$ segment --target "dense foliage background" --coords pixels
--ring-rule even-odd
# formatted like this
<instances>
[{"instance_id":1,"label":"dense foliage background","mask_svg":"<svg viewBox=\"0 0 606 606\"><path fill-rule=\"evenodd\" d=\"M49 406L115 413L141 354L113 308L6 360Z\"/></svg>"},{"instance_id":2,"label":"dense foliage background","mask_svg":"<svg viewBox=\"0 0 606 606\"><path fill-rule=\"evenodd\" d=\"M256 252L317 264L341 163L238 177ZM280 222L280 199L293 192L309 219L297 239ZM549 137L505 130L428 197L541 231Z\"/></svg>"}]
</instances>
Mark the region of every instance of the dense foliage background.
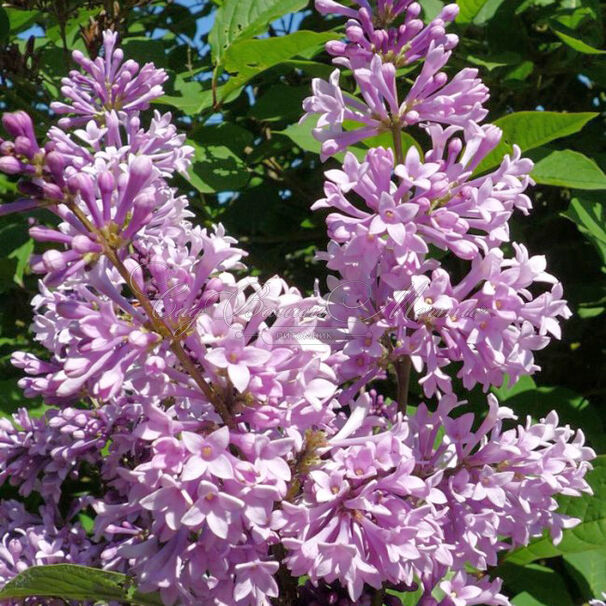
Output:
<instances>
[{"instance_id":1,"label":"dense foliage background","mask_svg":"<svg viewBox=\"0 0 606 606\"><path fill-rule=\"evenodd\" d=\"M323 217L308 208L321 194L323 169L309 123L298 125L302 99L309 94L311 77L328 75L332 68L322 45L343 25L313 13L305 0L175 1L119 0L18 0L0 7L0 109L30 111L42 133L53 119L48 104L60 94L60 79L71 67L70 52L75 49L97 53L104 28L119 30L127 56L143 62L152 60L170 72L169 93L155 104L159 111L171 110L196 151L196 165L190 182L175 183L189 194L200 223L222 222L250 252L249 263L264 278L279 273L304 290L311 290L315 279L324 280L322 266L313 262L314 251L325 244ZM514 239L527 243L531 253L546 253L550 271L561 279L575 316L565 324L563 339L538 355L542 373L511 388L497 390L501 401L521 415L539 416L555 407L564 421L583 428L597 452L606 452L604 429L606 380L604 353L606 338L606 217L604 211L606 155L605 139L606 69L603 22L606 3L595 0L460 0L461 14L453 29L462 38L452 69L477 65L492 94L490 119L498 119L508 141L519 143L536 162L533 214L514 218ZM600 458L590 479L596 496L561 503L565 510L584 519L555 549L547 538L511 556L498 568L517 606L582 604L606 590L606 463ZM25 400L16 384L20 374L8 363L10 353L17 348L37 351L28 329L36 278L26 267L34 246L27 236L27 217L11 216L0 219L0 414L8 415L19 407L40 408L39 402ZM0 174L0 202L15 198L15 182ZM420 0L427 17L436 15L443 3L439 0ZM481 393L464 395L481 410ZM583 112L568 119L548 112Z\"/></svg>"}]
</instances>

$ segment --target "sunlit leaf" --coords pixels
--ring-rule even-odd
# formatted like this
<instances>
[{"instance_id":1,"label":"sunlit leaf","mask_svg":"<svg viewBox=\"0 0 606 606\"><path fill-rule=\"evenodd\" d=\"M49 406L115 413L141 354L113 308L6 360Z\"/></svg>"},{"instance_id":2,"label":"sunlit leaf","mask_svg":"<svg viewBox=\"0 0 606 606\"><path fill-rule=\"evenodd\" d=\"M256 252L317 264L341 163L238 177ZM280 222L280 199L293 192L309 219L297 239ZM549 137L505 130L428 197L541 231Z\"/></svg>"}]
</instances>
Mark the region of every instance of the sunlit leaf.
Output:
<instances>
[{"instance_id":1,"label":"sunlit leaf","mask_svg":"<svg viewBox=\"0 0 606 606\"><path fill-rule=\"evenodd\" d=\"M482 172L499 165L504 155L512 152L513 144L518 145L522 151L528 151L563 137L579 132L587 123L599 114L590 112L574 113L564 113L540 111L526 111L509 114L493 122L503 130L503 137L501 142L482 162L476 172Z\"/></svg>"},{"instance_id":2,"label":"sunlit leaf","mask_svg":"<svg viewBox=\"0 0 606 606\"><path fill-rule=\"evenodd\" d=\"M145 606L161 606L162 602L156 594L143 594L137 590L130 578L124 574L87 567L69 564L57 564L45 566L36 566L27 569L6 584L0 592L0 600L19 599L30 597L54 597L66 600L89 601L93 602L106 601L116 601Z\"/></svg>"},{"instance_id":3,"label":"sunlit leaf","mask_svg":"<svg viewBox=\"0 0 606 606\"><path fill-rule=\"evenodd\" d=\"M602 258L602 262L606 265L606 214L604 211L604 205L602 202L579 197L576 197L571 200L569 209L563 214L576 223L578 228L594 245Z\"/></svg>"},{"instance_id":4,"label":"sunlit leaf","mask_svg":"<svg viewBox=\"0 0 606 606\"><path fill-rule=\"evenodd\" d=\"M585 190L601 190L606 189L606 175L594 160L578 152L570 150L563 150L552 152L537 162L531 174L536 183Z\"/></svg>"},{"instance_id":5,"label":"sunlit leaf","mask_svg":"<svg viewBox=\"0 0 606 606\"><path fill-rule=\"evenodd\" d=\"M265 31L269 23L283 15L303 9L307 4L307 0L225 0L217 11L212 29L209 35L209 41L215 62L219 62L225 52L236 40L250 38Z\"/></svg>"}]
</instances>

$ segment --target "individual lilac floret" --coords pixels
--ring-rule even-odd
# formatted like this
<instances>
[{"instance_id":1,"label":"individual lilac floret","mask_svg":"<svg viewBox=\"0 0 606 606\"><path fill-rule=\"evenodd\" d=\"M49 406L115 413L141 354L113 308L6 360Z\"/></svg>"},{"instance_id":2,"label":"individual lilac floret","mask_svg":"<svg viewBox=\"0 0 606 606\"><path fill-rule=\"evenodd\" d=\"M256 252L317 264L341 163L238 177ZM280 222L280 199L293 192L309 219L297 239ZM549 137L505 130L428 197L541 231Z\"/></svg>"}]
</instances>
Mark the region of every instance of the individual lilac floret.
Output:
<instances>
[{"instance_id":1,"label":"individual lilac floret","mask_svg":"<svg viewBox=\"0 0 606 606\"><path fill-rule=\"evenodd\" d=\"M35 135L32 121L29 115L22 111L3 114L2 123L7 133L13 137L14 141L0 140L0 171L10 175L24 173L35 174L39 167L42 154Z\"/></svg>"},{"instance_id":2,"label":"individual lilac floret","mask_svg":"<svg viewBox=\"0 0 606 606\"><path fill-rule=\"evenodd\" d=\"M78 51L74 51L73 58L82 68L86 74L75 71L70 72L69 78L63 78L61 92L71 103L52 102L51 107L57 114L76 114L76 117L63 118L59 122L60 126L67 128L84 124L91 119L103 119L105 112L113 110L131 113L147 109L149 102L163 94L162 85L168 77L164 70L156 68L153 63L146 63L141 69L138 63L130 59L123 62L124 55L122 50L116 47L118 36L116 32L104 31L103 36L103 57L99 57L93 61Z\"/></svg>"},{"instance_id":3,"label":"individual lilac floret","mask_svg":"<svg viewBox=\"0 0 606 606\"><path fill-rule=\"evenodd\" d=\"M458 571L452 579L443 581L439 584L439 588L446 596L439 602L439 606L470 606L490 604L496 606L511 606L509 601L500 591L502 582L499 578L491 582L486 576L479 580L466 572Z\"/></svg>"}]
</instances>

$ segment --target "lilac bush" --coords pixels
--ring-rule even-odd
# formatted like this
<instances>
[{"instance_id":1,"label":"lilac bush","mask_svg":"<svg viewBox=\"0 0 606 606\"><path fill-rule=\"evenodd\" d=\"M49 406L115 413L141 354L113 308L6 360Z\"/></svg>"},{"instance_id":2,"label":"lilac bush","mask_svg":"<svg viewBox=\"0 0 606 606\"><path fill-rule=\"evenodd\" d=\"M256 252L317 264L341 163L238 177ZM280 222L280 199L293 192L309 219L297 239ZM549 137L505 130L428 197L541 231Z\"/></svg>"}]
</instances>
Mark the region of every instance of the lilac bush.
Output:
<instances>
[{"instance_id":1,"label":"lilac bush","mask_svg":"<svg viewBox=\"0 0 606 606\"><path fill-rule=\"evenodd\" d=\"M365 0L355 10L330 0L317 0L318 11L347 17L346 38L326 45L336 64L352 71L359 95L340 89L338 68L327 81L317 79L303 106L326 157L345 151L342 167L326 171L325 196L312 207L327 210L328 248L318 256L332 273L326 289L307 297L277 276L264 283L246 273L245 253L220 224L206 230L194 225L187 201L168 183L175 172L186 174L194 151L164 113L142 122L141 112L163 93L164 70L125 59L113 32L105 32L103 54L94 61L74 52L79 68L62 81L63 102L52 105L61 117L41 146L29 116L22 112L5 114L2 122L11 139L1 142L0 170L21 176L19 200L0 206L0 214L43 209L55 215L50 227L32 217L31 236L43 245L31 265L40 276L33 330L47 357L15 352L12 362L26 373L20 383L26 397L41 396L50 408L38 419L23 410L0 423L0 481L13 484L24 498L36 492L44 502L38 515L14 501L2 501L0 579L3 583L28 566L58 562L80 563L131 574L142 592L159 592L164 603L237 606L359 604L397 606L403 592L419 592L419 605L509 604L492 570L500 553L516 548L547 531L556 542L577 520L558 513L556 496L591 492L584 478L594 454L580 432L559 424L555 411L538 422L513 423L517 417L488 393L486 414L476 419L456 390L481 385L485 390L539 370L532 354L560 335L559 320L570 316L559 281L546 271L545 259L510 241L508 223L513 212L530 213L531 162L516 147L494 170L482 171L482 162L501 140L500 128L483 122L488 91L474 69L465 69L450 78L442 71L458 41L444 29L458 11L450 4L429 25L421 22L418 2L380 0L375 12ZM93 474L99 488L63 504L62 486ZM415 369L428 403L408 407L411 368ZM391 377L398 383L395 402L378 393L371 383ZM422 66L411 87L402 87L397 70L420 61ZM95 511L95 529L88 537L78 521L79 512ZM423 131L430 146L425 152L403 135ZM372 145L381 134L392 138L388 147ZM366 139L369 148L361 157L358 143Z\"/></svg>"}]
</instances>

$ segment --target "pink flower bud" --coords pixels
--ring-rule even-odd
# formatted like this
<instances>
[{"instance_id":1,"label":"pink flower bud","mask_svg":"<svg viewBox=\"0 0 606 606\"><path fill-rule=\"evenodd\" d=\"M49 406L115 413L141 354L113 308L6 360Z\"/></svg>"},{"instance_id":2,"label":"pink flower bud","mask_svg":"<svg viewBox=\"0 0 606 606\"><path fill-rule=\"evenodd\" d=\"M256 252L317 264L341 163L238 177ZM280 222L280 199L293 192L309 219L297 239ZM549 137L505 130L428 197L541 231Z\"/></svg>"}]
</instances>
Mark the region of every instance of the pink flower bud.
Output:
<instances>
[{"instance_id":1,"label":"pink flower bud","mask_svg":"<svg viewBox=\"0 0 606 606\"><path fill-rule=\"evenodd\" d=\"M35 140L33 122L27 113L23 111L17 111L12 113L5 113L2 118L2 122L4 127L9 134L14 137L23 136L31 140Z\"/></svg>"},{"instance_id":2,"label":"pink flower bud","mask_svg":"<svg viewBox=\"0 0 606 606\"><path fill-rule=\"evenodd\" d=\"M9 174L20 174L23 170L23 166L21 162L14 157L10 156L0 157L0 171Z\"/></svg>"},{"instance_id":3,"label":"pink flower bud","mask_svg":"<svg viewBox=\"0 0 606 606\"><path fill-rule=\"evenodd\" d=\"M50 250L45 252L42 256L42 262L45 268L49 272L53 272L60 271L65 268L66 265L65 261L64 256L60 251L56 250Z\"/></svg>"}]
</instances>

